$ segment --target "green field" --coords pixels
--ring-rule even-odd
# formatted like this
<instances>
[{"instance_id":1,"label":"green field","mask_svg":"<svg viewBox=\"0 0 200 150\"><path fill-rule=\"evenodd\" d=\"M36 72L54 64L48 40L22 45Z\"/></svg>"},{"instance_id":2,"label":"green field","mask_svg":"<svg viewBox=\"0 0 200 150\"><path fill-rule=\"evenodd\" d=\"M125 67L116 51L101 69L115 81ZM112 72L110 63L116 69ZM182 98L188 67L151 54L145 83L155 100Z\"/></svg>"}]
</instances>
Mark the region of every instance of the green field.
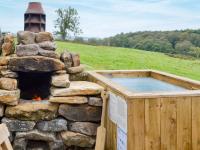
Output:
<instances>
[{"instance_id":1,"label":"green field","mask_svg":"<svg viewBox=\"0 0 200 150\"><path fill-rule=\"evenodd\" d=\"M87 69L92 70L110 70L143 69L153 69L167 72L182 76L188 77L193 79L200 80L200 60L187 60L176 58L170 57L166 55L161 53L151 52L133 49L98 46L94 46L79 44L64 42L57 42L58 48L58 52L61 52L67 49L67 50L79 53L81 57L81 63L82 63L86 65Z\"/></svg>"}]
</instances>

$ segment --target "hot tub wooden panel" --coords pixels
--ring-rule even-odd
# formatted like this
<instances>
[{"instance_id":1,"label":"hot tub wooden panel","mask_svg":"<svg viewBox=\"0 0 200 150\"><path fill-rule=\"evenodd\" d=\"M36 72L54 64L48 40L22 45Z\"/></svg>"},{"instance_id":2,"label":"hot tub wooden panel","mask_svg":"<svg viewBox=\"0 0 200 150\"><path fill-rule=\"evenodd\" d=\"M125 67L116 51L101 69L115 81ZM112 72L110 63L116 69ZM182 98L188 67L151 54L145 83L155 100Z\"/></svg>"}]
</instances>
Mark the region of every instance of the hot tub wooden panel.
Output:
<instances>
[{"instance_id":1,"label":"hot tub wooden panel","mask_svg":"<svg viewBox=\"0 0 200 150\"><path fill-rule=\"evenodd\" d=\"M200 90L200 82L188 79L157 71L147 70L142 70L144 71L125 71L124 77L128 74L129 78L134 74L133 76L137 76L142 72L142 76L148 76L153 77L157 79L169 82L190 89L194 89L190 91L180 92L152 93L137 93L131 92L124 88L112 82L108 79L101 75L110 74L114 76L123 76L123 71L105 71L89 72L89 80L100 84L105 87L107 91L123 97L127 104L127 150L200 150ZM106 150L117 150L117 125L113 123L110 119L108 112L107 113L107 123L106 121L107 135Z\"/></svg>"},{"instance_id":2,"label":"hot tub wooden panel","mask_svg":"<svg viewBox=\"0 0 200 150\"><path fill-rule=\"evenodd\" d=\"M197 141L200 141L200 97L179 97L175 98L136 99L128 102L128 150L133 150L131 149L140 150L161 150L159 149L166 150L164 149L171 150L196 150L200 149L200 143Z\"/></svg>"}]
</instances>

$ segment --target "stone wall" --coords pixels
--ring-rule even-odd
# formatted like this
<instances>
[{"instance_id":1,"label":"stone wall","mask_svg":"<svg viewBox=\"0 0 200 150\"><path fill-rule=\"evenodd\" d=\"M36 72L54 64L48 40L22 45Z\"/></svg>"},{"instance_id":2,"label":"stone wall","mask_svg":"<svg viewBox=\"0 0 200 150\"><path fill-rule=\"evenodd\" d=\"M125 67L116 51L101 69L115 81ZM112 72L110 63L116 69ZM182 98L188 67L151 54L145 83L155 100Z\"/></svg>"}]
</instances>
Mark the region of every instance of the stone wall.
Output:
<instances>
[{"instance_id":1,"label":"stone wall","mask_svg":"<svg viewBox=\"0 0 200 150\"><path fill-rule=\"evenodd\" d=\"M97 129L100 123L102 107L102 101L101 94L104 89L100 86L94 83L80 80L87 80L87 74L84 70L84 68L80 63L80 55L66 51L60 55L55 52L56 48L52 35L47 32L34 33L26 31L18 32L18 44L15 53L12 48L6 50L7 53L2 53L2 57L0 57L0 112L1 122L6 124L11 134L10 139L15 150L31 150L35 149L46 150L63 150L67 149L72 150L85 150L94 149ZM19 72L28 72L39 73L50 72L52 73L50 94L48 100L34 101L36 100L25 100L20 98L20 90L18 86L18 82ZM8 39L13 39L13 37L9 35Z\"/></svg>"}]
</instances>

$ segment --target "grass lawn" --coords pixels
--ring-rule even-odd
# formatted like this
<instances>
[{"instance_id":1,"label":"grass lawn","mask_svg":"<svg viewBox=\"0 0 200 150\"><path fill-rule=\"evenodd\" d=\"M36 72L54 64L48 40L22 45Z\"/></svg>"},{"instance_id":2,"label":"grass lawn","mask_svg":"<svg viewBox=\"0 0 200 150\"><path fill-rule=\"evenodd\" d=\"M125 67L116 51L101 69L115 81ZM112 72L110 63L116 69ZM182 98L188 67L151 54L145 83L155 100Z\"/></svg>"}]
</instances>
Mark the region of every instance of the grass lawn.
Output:
<instances>
[{"instance_id":1,"label":"grass lawn","mask_svg":"<svg viewBox=\"0 0 200 150\"><path fill-rule=\"evenodd\" d=\"M170 57L166 55L161 53L151 52L133 49L98 46L94 46L79 44L64 42L57 42L58 48L58 52L62 52L67 49L68 50L79 53L81 57L81 63L85 64L89 70L109 70L142 69L153 69L167 72L182 76L188 77L192 79L200 80L200 60L187 60L176 58Z\"/></svg>"}]
</instances>

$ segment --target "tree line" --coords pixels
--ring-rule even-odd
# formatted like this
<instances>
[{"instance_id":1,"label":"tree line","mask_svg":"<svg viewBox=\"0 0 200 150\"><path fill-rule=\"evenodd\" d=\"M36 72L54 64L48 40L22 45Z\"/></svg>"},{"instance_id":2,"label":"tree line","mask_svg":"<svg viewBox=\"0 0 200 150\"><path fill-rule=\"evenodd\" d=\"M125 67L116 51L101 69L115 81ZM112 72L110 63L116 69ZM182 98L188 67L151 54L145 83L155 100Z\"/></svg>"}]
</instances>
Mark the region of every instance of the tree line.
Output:
<instances>
[{"instance_id":1,"label":"tree line","mask_svg":"<svg viewBox=\"0 0 200 150\"><path fill-rule=\"evenodd\" d=\"M185 55L200 58L200 30L179 30L181 31L175 30L177 31L148 31L131 33L124 33L118 34L112 37L102 39L92 38L88 39L87 41L80 37L75 38L74 41L76 42L85 43L93 45L101 45L118 47L133 48L150 51L162 52L165 53L179 55Z\"/></svg>"}]
</instances>

